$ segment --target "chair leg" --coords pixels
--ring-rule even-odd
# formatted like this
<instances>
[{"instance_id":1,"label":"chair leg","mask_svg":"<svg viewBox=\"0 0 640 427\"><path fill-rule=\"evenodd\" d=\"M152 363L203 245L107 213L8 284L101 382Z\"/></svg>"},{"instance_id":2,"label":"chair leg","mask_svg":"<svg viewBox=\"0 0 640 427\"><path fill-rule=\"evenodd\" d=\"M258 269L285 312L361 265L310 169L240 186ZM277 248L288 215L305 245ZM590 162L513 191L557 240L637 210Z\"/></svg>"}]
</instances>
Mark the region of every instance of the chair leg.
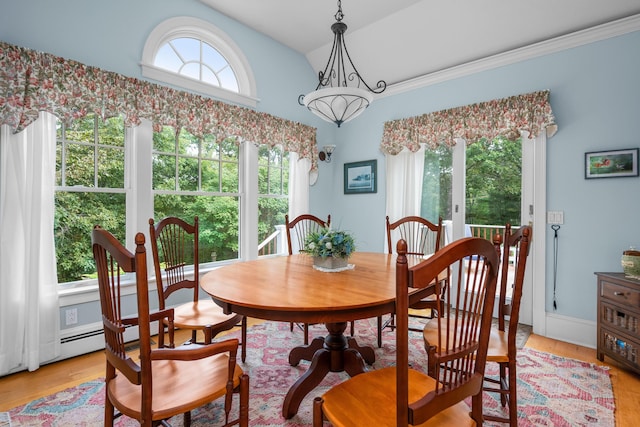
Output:
<instances>
[{"instance_id":1,"label":"chair leg","mask_svg":"<svg viewBox=\"0 0 640 427\"><path fill-rule=\"evenodd\" d=\"M351 321L350 326L350 334L352 338L354 335L354 331L355 325L354 327L355 321Z\"/></svg>"},{"instance_id":2,"label":"chair leg","mask_svg":"<svg viewBox=\"0 0 640 427\"><path fill-rule=\"evenodd\" d=\"M104 426L110 426L112 427L114 424L115 415L114 413L115 409L113 405L111 403L108 396L108 390L107 392L108 387L104 388L105 397Z\"/></svg>"},{"instance_id":3,"label":"chair leg","mask_svg":"<svg viewBox=\"0 0 640 427\"><path fill-rule=\"evenodd\" d=\"M315 427L322 427L324 418L322 410L323 400L321 397L315 397L313 403L312 426Z\"/></svg>"},{"instance_id":4,"label":"chair leg","mask_svg":"<svg viewBox=\"0 0 640 427\"><path fill-rule=\"evenodd\" d=\"M516 367L516 363L515 359L509 361L508 368L508 374L509 392L508 396L509 404L509 422L511 427L517 427L517 382Z\"/></svg>"},{"instance_id":5,"label":"chair leg","mask_svg":"<svg viewBox=\"0 0 640 427\"><path fill-rule=\"evenodd\" d=\"M477 426L483 426L483 405L482 401L483 395L482 390L477 394L472 397L472 403L471 418L475 421Z\"/></svg>"},{"instance_id":6,"label":"chair leg","mask_svg":"<svg viewBox=\"0 0 640 427\"><path fill-rule=\"evenodd\" d=\"M304 325L304 345L308 345L309 341L309 325L310 324L306 323Z\"/></svg>"},{"instance_id":7,"label":"chair leg","mask_svg":"<svg viewBox=\"0 0 640 427\"><path fill-rule=\"evenodd\" d=\"M499 379L494 379L486 378L483 380L487 383L496 384L496 386L483 386L483 390L492 393L499 393L502 407L507 406L508 414L508 418L500 416L488 415L483 415L484 421L489 421L503 423L507 423L512 427L517 427L517 421L518 417L517 410L517 386L516 361L513 359L506 363L499 363Z\"/></svg>"},{"instance_id":8,"label":"chair leg","mask_svg":"<svg viewBox=\"0 0 640 427\"><path fill-rule=\"evenodd\" d=\"M250 379L247 374L243 374L240 379L240 386L239 419L239 427L248 427L249 419L249 389L250 385L249 383Z\"/></svg>"},{"instance_id":9,"label":"chair leg","mask_svg":"<svg viewBox=\"0 0 640 427\"><path fill-rule=\"evenodd\" d=\"M501 390L507 391L508 390L506 366L504 363L499 363L500 386ZM501 405L504 407L507 403L507 397L506 393L501 393L500 396Z\"/></svg>"},{"instance_id":10,"label":"chair leg","mask_svg":"<svg viewBox=\"0 0 640 427\"><path fill-rule=\"evenodd\" d=\"M294 328L294 323L292 322L290 322L290 331L292 332Z\"/></svg>"},{"instance_id":11,"label":"chair leg","mask_svg":"<svg viewBox=\"0 0 640 427\"><path fill-rule=\"evenodd\" d=\"M383 347L382 346L382 328L383 330L382 321L382 316L378 316L377 321L377 343L379 348Z\"/></svg>"},{"instance_id":12,"label":"chair leg","mask_svg":"<svg viewBox=\"0 0 640 427\"><path fill-rule=\"evenodd\" d=\"M247 317L243 316L241 324L241 359L243 363L246 361L247 347Z\"/></svg>"}]
</instances>

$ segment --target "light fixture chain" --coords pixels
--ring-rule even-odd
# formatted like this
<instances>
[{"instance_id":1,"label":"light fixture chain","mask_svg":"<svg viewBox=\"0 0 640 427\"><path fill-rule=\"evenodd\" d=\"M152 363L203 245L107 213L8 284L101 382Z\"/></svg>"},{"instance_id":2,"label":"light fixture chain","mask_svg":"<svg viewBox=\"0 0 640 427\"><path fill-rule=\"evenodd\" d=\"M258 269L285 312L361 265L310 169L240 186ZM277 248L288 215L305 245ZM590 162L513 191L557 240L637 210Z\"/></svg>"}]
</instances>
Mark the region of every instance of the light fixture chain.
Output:
<instances>
[{"instance_id":1,"label":"light fixture chain","mask_svg":"<svg viewBox=\"0 0 640 427\"><path fill-rule=\"evenodd\" d=\"M334 16L335 20L339 22L344 18L344 15L342 11L341 4L341 0L338 0L337 5L338 3L338 10Z\"/></svg>"}]
</instances>

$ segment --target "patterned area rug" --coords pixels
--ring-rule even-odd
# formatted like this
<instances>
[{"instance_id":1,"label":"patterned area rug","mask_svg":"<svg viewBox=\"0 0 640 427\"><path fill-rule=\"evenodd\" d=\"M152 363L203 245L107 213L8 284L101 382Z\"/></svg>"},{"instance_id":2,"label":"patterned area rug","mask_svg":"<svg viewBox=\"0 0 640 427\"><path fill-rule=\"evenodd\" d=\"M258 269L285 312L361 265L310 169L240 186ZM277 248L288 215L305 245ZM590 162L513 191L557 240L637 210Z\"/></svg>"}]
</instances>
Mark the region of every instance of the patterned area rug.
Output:
<instances>
[{"instance_id":1,"label":"patterned area rug","mask_svg":"<svg viewBox=\"0 0 640 427\"><path fill-rule=\"evenodd\" d=\"M518 351L519 426L614 426L614 403L608 369L586 363L524 348ZM304 399L296 416L287 421L281 417L282 404L287 390L308 367L308 362L302 362L297 368L288 365L288 350L294 346L302 344L302 331L290 332L288 322L265 322L251 328L248 332L249 349L247 361L242 367L250 376L250 425L258 427L267 426L311 426L312 400L333 385L348 378L346 374L330 373L319 386ZM103 418L104 384L98 379L15 408L9 412L13 426L61 427L66 426L101 426ZM376 360L373 369L394 364L395 336L393 332L385 332L383 349L375 347L376 326L374 318L371 322L356 321L356 334L359 343L372 345L376 350ZM221 425L221 402L216 401L194 412L192 426ZM414 368L426 363L421 334L412 332L410 338ZM497 398L485 394L485 407L494 412L502 411ZM115 424L123 427L138 425L132 420L122 417ZM323 334L324 328L319 324L311 328L311 337ZM181 416L170 421L176 426L182 426ZM489 364L490 373L497 374L497 368Z\"/></svg>"}]
</instances>

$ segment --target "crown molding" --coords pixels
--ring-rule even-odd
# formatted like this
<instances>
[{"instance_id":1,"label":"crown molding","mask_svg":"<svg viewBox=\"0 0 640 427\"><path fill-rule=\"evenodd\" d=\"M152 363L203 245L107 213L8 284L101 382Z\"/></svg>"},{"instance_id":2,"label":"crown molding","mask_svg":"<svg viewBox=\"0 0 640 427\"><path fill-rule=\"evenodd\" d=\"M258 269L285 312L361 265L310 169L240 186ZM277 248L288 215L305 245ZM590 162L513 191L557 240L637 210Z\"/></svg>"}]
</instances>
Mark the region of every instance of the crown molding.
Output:
<instances>
[{"instance_id":1,"label":"crown molding","mask_svg":"<svg viewBox=\"0 0 640 427\"><path fill-rule=\"evenodd\" d=\"M537 43L531 45L438 71L390 85L383 93L375 95L374 100L410 91L435 84L451 80L511 64L595 42L626 34L640 30L640 14L625 18Z\"/></svg>"}]
</instances>

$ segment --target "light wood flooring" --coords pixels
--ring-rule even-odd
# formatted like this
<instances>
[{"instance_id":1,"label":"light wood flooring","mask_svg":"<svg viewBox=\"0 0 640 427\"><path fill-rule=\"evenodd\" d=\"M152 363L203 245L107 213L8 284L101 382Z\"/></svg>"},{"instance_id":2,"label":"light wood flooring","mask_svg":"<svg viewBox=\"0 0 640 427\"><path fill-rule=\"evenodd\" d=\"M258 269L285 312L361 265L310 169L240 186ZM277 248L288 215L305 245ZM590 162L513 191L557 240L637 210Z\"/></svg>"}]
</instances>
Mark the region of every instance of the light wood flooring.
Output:
<instances>
[{"instance_id":1,"label":"light wood flooring","mask_svg":"<svg viewBox=\"0 0 640 427\"><path fill-rule=\"evenodd\" d=\"M21 372L0 378L0 412L7 411L14 407L22 405L36 399L99 377L104 375L105 364L103 351L91 353L44 366L33 372ZM634 427L638 425L638 416L640 405L640 375L618 367L611 359L605 357L605 364L611 367L610 371L616 407L616 427ZM547 338L532 334L527 341L526 347L562 356L599 364L603 364L596 359L596 350Z\"/></svg>"}]
</instances>

